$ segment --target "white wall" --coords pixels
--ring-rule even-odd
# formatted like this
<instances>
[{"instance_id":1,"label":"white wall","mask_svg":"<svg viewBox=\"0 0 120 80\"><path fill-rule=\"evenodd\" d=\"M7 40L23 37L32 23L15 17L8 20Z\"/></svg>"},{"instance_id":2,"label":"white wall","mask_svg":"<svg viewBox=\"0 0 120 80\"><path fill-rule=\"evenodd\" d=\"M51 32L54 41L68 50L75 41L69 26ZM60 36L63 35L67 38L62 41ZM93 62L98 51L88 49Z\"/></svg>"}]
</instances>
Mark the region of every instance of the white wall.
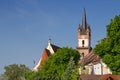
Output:
<instances>
[{"instance_id":1,"label":"white wall","mask_svg":"<svg viewBox=\"0 0 120 80\"><path fill-rule=\"evenodd\" d=\"M47 49L49 50L51 54L54 54L54 52L50 43L48 43Z\"/></svg>"},{"instance_id":2,"label":"white wall","mask_svg":"<svg viewBox=\"0 0 120 80\"><path fill-rule=\"evenodd\" d=\"M106 64L102 62L103 68L103 74L112 74L111 70L108 68Z\"/></svg>"},{"instance_id":3,"label":"white wall","mask_svg":"<svg viewBox=\"0 0 120 80\"><path fill-rule=\"evenodd\" d=\"M78 46L81 47L82 47L82 41L84 40L84 47L88 47L88 43L89 45L88 40L88 39L79 39L78 42L79 40Z\"/></svg>"},{"instance_id":4,"label":"white wall","mask_svg":"<svg viewBox=\"0 0 120 80\"><path fill-rule=\"evenodd\" d=\"M96 63L98 64L94 64L93 67L93 73L99 75L103 74L102 73L101 65L102 67L101 63Z\"/></svg>"},{"instance_id":5,"label":"white wall","mask_svg":"<svg viewBox=\"0 0 120 80\"><path fill-rule=\"evenodd\" d=\"M106 64L101 61L101 62L93 65L93 68L94 74L99 74L97 75L101 74L99 75L106 74L112 74L111 70L108 68Z\"/></svg>"}]
</instances>

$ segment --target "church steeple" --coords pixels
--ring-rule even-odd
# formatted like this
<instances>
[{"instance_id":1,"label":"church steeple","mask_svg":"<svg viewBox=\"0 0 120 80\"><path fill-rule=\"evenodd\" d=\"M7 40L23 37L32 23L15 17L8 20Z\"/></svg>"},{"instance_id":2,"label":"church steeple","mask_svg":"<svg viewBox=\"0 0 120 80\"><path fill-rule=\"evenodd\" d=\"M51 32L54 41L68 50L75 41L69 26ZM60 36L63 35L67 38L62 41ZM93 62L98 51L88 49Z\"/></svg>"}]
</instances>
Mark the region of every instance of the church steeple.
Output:
<instances>
[{"instance_id":1,"label":"church steeple","mask_svg":"<svg viewBox=\"0 0 120 80\"><path fill-rule=\"evenodd\" d=\"M90 53L91 49L91 34L90 36L91 32L90 28L87 24L86 14L86 10L84 8L84 13L82 19L82 25L79 25L78 30L78 44L77 49L80 53L80 54L85 56Z\"/></svg>"},{"instance_id":2,"label":"church steeple","mask_svg":"<svg viewBox=\"0 0 120 80\"><path fill-rule=\"evenodd\" d=\"M82 27L82 34L86 34L87 23L86 16L86 11L84 7L84 14L83 15L81 29Z\"/></svg>"}]
</instances>

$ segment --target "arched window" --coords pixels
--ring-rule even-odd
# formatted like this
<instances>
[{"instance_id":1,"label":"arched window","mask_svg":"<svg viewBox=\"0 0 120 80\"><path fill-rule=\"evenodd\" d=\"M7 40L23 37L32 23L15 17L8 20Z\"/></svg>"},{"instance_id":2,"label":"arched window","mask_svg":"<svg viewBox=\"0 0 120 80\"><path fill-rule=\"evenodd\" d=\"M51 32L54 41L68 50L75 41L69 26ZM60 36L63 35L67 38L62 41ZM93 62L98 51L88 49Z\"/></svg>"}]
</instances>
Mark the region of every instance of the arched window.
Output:
<instances>
[{"instance_id":1,"label":"arched window","mask_svg":"<svg viewBox=\"0 0 120 80\"><path fill-rule=\"evenodd\" d=\"M85 43L83 39L82 41L82 47L84 47L84 43Z\"/></svg>"},{"instance_id":2,"label":"arched window","mask_svg":"<svg viewBox=\"0 0 120 80\"><path fill-rule=\"evenodd\" d=\"M82 57L84 58L84 53L82 53Z\"/></svg>"}]
</instances>

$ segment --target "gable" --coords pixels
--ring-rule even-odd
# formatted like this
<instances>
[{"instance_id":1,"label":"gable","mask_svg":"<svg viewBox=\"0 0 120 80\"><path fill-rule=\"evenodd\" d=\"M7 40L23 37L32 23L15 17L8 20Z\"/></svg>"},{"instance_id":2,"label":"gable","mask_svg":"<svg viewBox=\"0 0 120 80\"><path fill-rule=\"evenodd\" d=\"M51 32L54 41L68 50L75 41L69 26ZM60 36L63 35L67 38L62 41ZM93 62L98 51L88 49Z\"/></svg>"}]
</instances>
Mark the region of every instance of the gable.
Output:
<instances>
[{"instance_id":1,"label":"gable","mask_svg":"<svg viewBox=\"0 0 120 80\"><path fill-rule=\"evenodd\" d=\"M42 66L44 62L48 59L50 55L54 54L60 47L57 46L50 43L50 41L48 41L48 45L47 48L45 48L39 61L36 66L35 66L33 70L36 71L38 71Z\"/></svg>"},{"instance_id":2,"label":"gable","mask_svg":"<svg viewBox=\"0 0 120 80\"><path fill-rule=\"evenodd\" d=\"M47 49L49 50L51 54L54 54L57 50L57 49L61 48L57 46L50 43L48 43Z\"/></svg>"}]
</instances>

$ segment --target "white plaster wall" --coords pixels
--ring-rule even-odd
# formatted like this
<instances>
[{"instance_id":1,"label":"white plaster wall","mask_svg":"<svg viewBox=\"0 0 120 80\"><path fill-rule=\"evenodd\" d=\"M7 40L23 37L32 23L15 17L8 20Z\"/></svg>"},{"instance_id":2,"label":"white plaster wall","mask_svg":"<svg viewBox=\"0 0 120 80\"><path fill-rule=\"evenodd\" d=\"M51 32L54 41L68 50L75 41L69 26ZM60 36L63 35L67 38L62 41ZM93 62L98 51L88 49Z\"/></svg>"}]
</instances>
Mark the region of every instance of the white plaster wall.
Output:
<instances>
[{"instance_id":1,"label":"white plaster wall","mask_svg":"<svg viewBox=\"0 0 120 80\"><path fill-rule=\"evenodd\" d=\"M48 43L47 49L49 50L51 54L54 54L54 52L50 43Z\"/></svg>"},{"instance_id":2,"label":"white plaster wall","mask_svg":"<svg viewBox=\"0 0 120 80\"><path fill-rule=\"evenodd\" d=\"M108 68L106 64L102 62L103 68L103 74L112 74L111 70Z\"/></svg>"},{"instance_id":3,"label":"white plaster wall","mask_svg":"<svg viewBox=\"0 0 120 80\"><path fill-rule=\"evenodd\" d=\"M102 72L101 65L102 67L101 63L96 63L98 64L94 64L93 67L94 74L101 75Z\"/></svg>"},{"instance_id":4,"label":"white plaster wall","mask_svg":"<svg viewBox=\"0 0 120 80\"><path fill-rule=\"evenodd\" d=\"M89 45L88 41L89 43L88 39L82 39L77 40L79 41L78 46L81 47L82 47L82 41L84 40L84 47L88 47L88 43Z\"/></svg>"}]
</instances>

